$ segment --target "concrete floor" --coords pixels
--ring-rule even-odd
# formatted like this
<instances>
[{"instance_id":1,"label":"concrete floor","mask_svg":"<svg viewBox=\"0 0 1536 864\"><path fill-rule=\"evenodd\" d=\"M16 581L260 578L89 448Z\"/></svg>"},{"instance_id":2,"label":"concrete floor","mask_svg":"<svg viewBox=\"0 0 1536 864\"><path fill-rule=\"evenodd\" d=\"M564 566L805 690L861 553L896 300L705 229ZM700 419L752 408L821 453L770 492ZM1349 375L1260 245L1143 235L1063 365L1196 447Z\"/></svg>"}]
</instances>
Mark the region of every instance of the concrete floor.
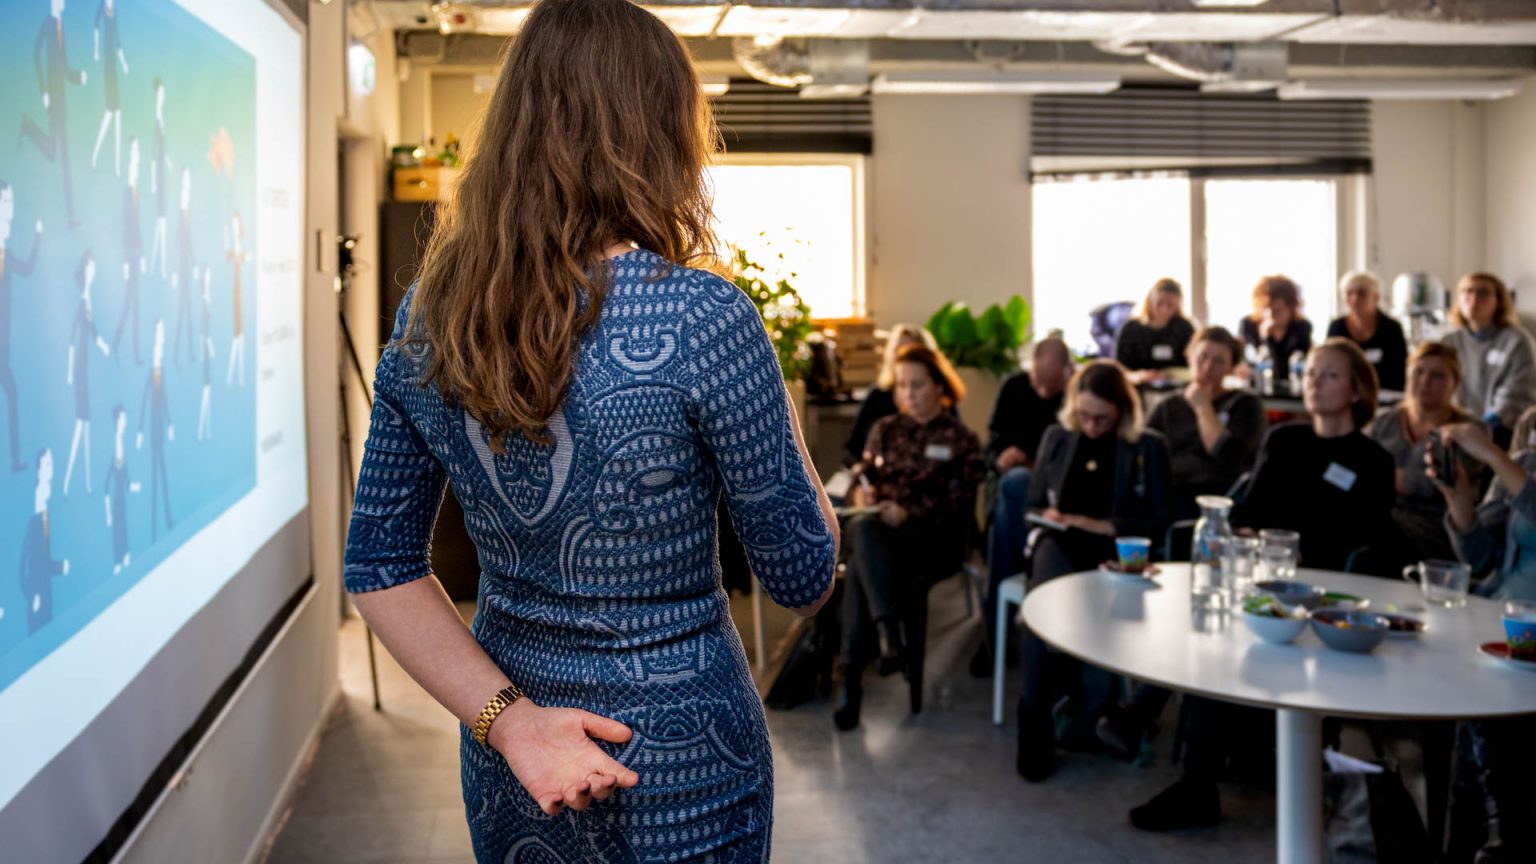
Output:
<instances>
[{"instance_id":1,"label":"concrete floor","mask_svg":"<svg viewBox=\"0 0 1536 864\"><path fill-rule=\"evenodd\" d=\"M966 619L960 581L951 579L931 592L927 703L921 716L907 713L905 682L898 677L867 680L863 726L850 733L837 734L830 721L831 703L823 701L768 715L775 753L776 789L774 860L789 862L1029 861L1034 862L1252 862L1274 860L1273 796L1264 789L1224 786L1225 823L1214 829L1160 836L1132 830L1124 814L1177 775L1167 756L1170 734L1161 735L1157 764L1142 769L1104 758L1063 754L1057 775L1042 785L1028 785L1014 773L1015 743L1012 710L1003 729L990 725L990 681L970 679L964 666L980 637L979 618ZM456 722L379 651L384 713L372 711L363 631L354 619L339 632L344 697L328 725L315 759L269 851L269 864L407 864L446 864L473 860L460 799ZM776 609L768 617L768 644L774 645L789 624L788 614ZM752 652L749 607L741 600L732 610ZM1018 674L1009 674L1009 706L1013 701Z\"/></svg>"}]
</instances>

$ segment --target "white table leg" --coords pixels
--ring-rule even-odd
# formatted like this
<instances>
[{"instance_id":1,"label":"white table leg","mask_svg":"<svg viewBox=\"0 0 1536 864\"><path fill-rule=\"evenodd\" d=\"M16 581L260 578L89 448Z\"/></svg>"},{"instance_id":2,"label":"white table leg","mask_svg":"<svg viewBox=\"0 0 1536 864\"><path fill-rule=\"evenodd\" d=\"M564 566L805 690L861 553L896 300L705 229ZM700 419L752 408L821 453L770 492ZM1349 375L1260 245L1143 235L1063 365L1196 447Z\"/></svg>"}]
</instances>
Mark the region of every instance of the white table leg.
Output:
<instances>
[{"instance_id":1,"label":"white table leg","mask_svg":"<svg viewBox=\"0 0 1536 864\"><path fill-rule=\"evenodd\" d=\"M757 579L752 578L752 614L755 638L754 643L756 666L757 670L761 675L766 669L766 653L764 627L762 592L761 586Z\"/></svg>"},{"instance_id":2,"label":"white table leg","mask_svg":"<svg viewBox=\"0 0 1536 864\"><path fill-rule=\"evenodd\" d=\"M1276 711L1277 751L1277 859L1280 864L1319 864L1323 860L1322 749L1322 721L1320 716L1305 711L1281 708Z\"/></svg>"}]
</instances>

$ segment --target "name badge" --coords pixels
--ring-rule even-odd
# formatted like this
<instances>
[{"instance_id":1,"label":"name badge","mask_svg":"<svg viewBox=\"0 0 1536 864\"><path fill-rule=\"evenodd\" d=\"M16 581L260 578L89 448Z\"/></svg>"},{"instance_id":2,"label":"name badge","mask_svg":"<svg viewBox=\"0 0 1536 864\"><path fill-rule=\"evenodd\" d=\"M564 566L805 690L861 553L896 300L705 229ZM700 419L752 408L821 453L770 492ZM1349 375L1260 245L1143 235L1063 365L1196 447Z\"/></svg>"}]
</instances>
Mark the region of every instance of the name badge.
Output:
<instances>
[{"instance_id":1,"label":"name badge","mask_svg":"<svg viewBox=\"0 0 1536 864\"><path fill-rule=\"evenodd\" d=\"M1153 345L1151 352L1152 358L1157 361L1172 361L1174 354L1173 347L1169 345Z\"/></svg>"},{"instance_id":2,"label":"name badge","mask_svg":"<svg viewBox=\"0 0 1536 864\"><path fill-rule=\"evenodd\" d=\"M1499 349L1491 349L1485 354L1487 366L1502 366L1506 359L1505 352Z\"/></svg>"},{"instance_id":3,"label":"name badge","mask_svg":"<svg viewBox=\"0 0 1536 864\"><path fill-rule=\"evenodd\" d=\"M1346 492L1351 490L1357 479L1357 473L1337 463L1330 463L1323 476L1326 482Z\"/></svg>"},{"instance_id":4,"label":"name badge","mask_svg":"<svg viewBox=\"0 0 1536 864\"><path fill-rule=\"evenodd\" d=\"M1378 348L1372 348L1364 351L1364 355L1368 362L1374 365L1380 363L1383 358L1383 351Z\"/></svg>"},{"instance_id":5,"label":"name badge","mask_svg":"<svg viewBox=\"0 0 1536 864\"><path fill-rule=\"evenodd\" d=\"M951 446L946 445L930 444L925 449L924 454L927 459L938 461L950 461L953 457L953 450Z\"/></svg>"}]
</instances>

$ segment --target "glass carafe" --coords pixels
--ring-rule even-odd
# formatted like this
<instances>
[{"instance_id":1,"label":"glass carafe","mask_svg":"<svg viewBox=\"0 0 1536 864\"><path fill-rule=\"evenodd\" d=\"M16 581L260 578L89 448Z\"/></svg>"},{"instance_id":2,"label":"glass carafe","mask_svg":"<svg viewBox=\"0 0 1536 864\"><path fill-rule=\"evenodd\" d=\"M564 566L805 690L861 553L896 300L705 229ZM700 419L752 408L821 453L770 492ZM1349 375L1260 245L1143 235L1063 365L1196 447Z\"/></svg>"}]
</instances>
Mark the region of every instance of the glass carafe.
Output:
<instances>
[{"instance_id":1,"label":"glass carafe","mask_svg":"<svg viewBox=\"0 0 1536 864\"><path fill-rule=\"evenodd\" d=\"M1222 556L1225 544L1233 535L1228 519L1233 503L1232 499L1221 496L1200 496L1195 500L1202 513L1195 526L1191 548L1191 604L1199 612L1227 606L1227 594L1222 572Z\"/></svg>"}]
</instances>

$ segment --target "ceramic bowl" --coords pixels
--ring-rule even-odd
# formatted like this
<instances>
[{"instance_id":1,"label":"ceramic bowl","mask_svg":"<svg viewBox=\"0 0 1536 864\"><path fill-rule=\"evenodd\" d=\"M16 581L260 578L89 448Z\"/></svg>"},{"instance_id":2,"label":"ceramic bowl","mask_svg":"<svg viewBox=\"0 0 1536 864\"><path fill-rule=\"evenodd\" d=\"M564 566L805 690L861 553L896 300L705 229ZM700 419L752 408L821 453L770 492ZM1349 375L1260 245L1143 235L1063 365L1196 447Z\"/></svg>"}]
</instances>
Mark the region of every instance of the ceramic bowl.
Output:
<instances>
[{"instance_id":1,"label":"ceramic bowl","mask_svg":"<svg viewBox=\"0 0 1536 864\"><path fill-rule=\"evenodd\" d=\"M1313 629L1326 645L1336 650L1354 653L1369 653L1381 643L1390 629L1389 622L1381 616L1372 613L1324 609L1312 614L1310 618Z\"/></svg>"},{"instance_id":2,"label":"ceramic bowl","mask_svg":"<svg viewBox=\"0 0 1536 864\"><path fill-rule=\"evenodd\" d=\"M1309 610L1319 607L1322 603L1327 590L1307 583L1291 580L1261 580L1253 584L1254 590L1274 597L1281 602L1289 606L1301 606Z\"/></svg>"},{"instance_id":3,"label":"ceramic bowl","mask_svg":"<svg viewBox=\"0 0 1536 864\"><path fill-rule=\"evenodd\" d=\"M1274 644L1288 644L1295 640L1307 626L1307 617L1281 617L1243 612L1242 617L1247 625L1262 641Z\"/></svg>"}]
</instances>

